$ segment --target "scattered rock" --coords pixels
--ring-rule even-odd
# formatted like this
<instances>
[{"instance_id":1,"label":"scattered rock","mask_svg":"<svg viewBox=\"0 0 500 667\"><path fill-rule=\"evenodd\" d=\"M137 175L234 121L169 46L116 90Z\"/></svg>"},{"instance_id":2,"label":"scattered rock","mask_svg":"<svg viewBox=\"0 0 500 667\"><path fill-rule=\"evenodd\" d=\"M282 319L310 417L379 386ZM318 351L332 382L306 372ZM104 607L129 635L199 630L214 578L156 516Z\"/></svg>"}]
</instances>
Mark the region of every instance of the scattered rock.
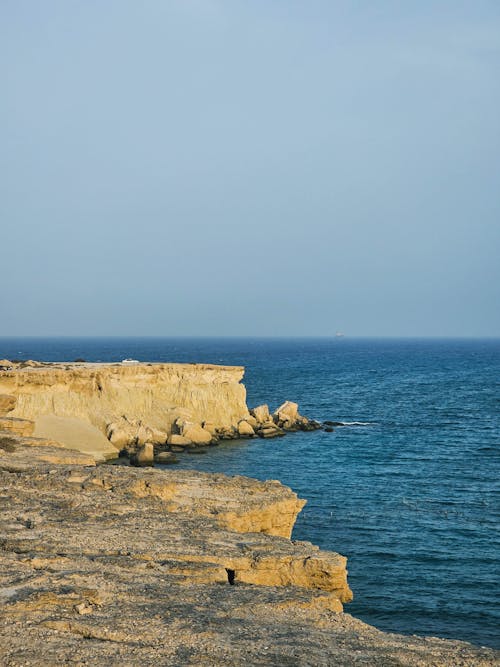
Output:
<instances>
[{"instance_id":1,"label":"scattered rock","mask_svg":"<svg viewBox=\"0 0 500 667\"><path fill-rule=\"evenodd\" d=\"M238 437L238 433L237 430L232 427L228 428L223 428L217 429L216 434L217 438L218 438L222 440L230 440L234 439Z\"/></svg>"},{"instance_id":2,"label":"scattered rock","mask_svg":"<svg viewBox=\"0 0 500 667\"><path fill-rule=\"evenodd\" d=\"M184 436L177 434L172 434L168 436L167 443L172 446L179 448L184 448L189 446L192 444L190 440ZM179 449L175 450L179 452Z\"/></svg>"},{"instance_id":3,"label":"scattered rock","mask_svg":"<svg viewBox=\"0 0 500 667\"><path fill-rule=\"evenodd\" d=\"M135 442L136 431L132 425L125 420L118 422L109 423L106 429L106 434L111 443L118 449L126 448Z\"/></svg>"},{"instance_id":4,"label":"scattered rock","mask_svg":"<svg viewBox=\"0 0 500 667\"><path fill-rule=\"evenodd\" d=\"M83 602L74 606L75 612L76 610L78 614L83 615L89 614L93 612L93 610L92 606L85 602Z\"/></svg>"},{"instance_id":5,"label":"scattered rock","mask_svg":"<svg viewBox=\"0 0 500 667\"><path fill-rule=\"evenodd\" d=\"M258 423L262 424L271 420L271 418L268 405L264 404L256 407L250 410L250 415L254 417Z\"/></svg>"},{"instance_id":6,"label":"scattered rock","mask_svg":"<svg viewBox=\"0 0 500 667\"><path fill-rule=\"evenodd\" d=\"M269 423L265 424L261 428L257 430L257 435L262 438L273 438L282 436L286 435L284 431L273 423Z\"/></svg>"},{"instance_id":7,"label":"scattered rock","mask_svg":"<svg viewBox=\"0 0 500 667\"><path fill-rule=\"evenodd\" d=\"M295 423L300 416L298 412L298 404L294 402L290 401L286 401L274 412L273 417L276 423L282 422Z\"/></svg>"},{"instance_id":8,"label":"scattered rock","mask_svg":"<svg viewBox=\"0 0 500 667\"><path fill-rule=\"evenodd\" d=\"M244 419L249 424L251 425L254 430L258 427L258 422L256 418L254 416L250 415Z\"/></svg>"},{"instance_id":9,"label":"scattered rock","mask_svg":"<svg viewBox=\"0 0 500 667\"><path fill-rule=\"evenodd\" d=\"M253 437L255 434L254 428L245 420L241 420L238 425L238 432L240 436L245 437Z\"/></svg>"},{"instance_id":10,"label":"scattered rock","mask_svg":"<svg viewBox=\"0 0 500 667\"><path fill-rule=\"evenodd\" d=\"M212 434L208 431L203 428L200 424L189 422L184 422L181 431L181 435L183 436L192 443L196 445L207 445L211 442L212 438Z\"/></svg>"}]
</instances>

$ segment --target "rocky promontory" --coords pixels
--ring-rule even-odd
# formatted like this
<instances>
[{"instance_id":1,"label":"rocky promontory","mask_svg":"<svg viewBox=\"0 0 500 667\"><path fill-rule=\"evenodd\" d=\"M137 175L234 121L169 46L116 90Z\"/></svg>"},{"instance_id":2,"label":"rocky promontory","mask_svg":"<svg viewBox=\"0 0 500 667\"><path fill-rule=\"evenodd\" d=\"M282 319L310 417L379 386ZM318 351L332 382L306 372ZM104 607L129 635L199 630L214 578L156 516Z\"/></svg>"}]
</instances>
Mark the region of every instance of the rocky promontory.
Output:
<instances>
[{"instance_id":1,"label":"rocky promontory","mask_svg":"<svg viewBox=\"0 0 500 667\"><path fill-rule=\"evenodd\" d=\"M100 363L77 363L11 362L3 359L0 363L0 427L21 435L45 437L90 454L100 461L117 457L120 452L129 456L133 462L140 464L152 463L155 456L165 463L172 459L166 454L183 451L187 448L213 445L222 440L256 437L272 438L284 435L287 431L310 430L320 427L319 423L300 416L296 402L286 401L271 415L266 404L249 411L246 402L246 391L242 382L244 368L202 364Z\"/></svg>"},{"instance_id":2,"label":"rocky promontory","mask_svg":"<svg viewBox=\"0 0 500 667\"><path fill-rule=\"evenodd\" d=\"M89 455L59 447L54 441L0 433L0 663L9 667L59 665L281 665L493 665L499 654L460 642L383 633L342 612L343 604L351 599L344 557L306 543L288 540L296 515L305 502L279 483L191 472L96 465Z\"/></svg>"}]
</instances>

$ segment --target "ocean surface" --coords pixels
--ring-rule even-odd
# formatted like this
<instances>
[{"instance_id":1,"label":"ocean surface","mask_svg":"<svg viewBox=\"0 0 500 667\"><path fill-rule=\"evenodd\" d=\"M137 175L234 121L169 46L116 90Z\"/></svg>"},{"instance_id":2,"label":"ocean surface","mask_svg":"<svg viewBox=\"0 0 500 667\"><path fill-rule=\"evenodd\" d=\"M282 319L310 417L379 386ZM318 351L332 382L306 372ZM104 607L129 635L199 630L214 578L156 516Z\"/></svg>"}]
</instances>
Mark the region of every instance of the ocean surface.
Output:
<instances>
[{"instance_id":1,"label":"ocean surface","mask_svg":"<svg viewBox=\"0 0 500 667\"><path fill-rule=\"evenodd\" d=\"M70 361L80 357L90 361L115 361L130 357L143 361L201 362L244 365L249 406L268 403L272 409L286 399L298 401L301 413L311 418L346 422L332 433L320 432L289 434L284 439L239 441L207 449L203 455L182 455L181 467L281 480L308 501L295 526L293 537L348 556L349 580L356 599L345 610L383 630L462 639L481 645L500 647L499 571L500 373L500 340L232 339L70 339L4 338L0 340L0 358Z\"/></svg>"}]
</instances>

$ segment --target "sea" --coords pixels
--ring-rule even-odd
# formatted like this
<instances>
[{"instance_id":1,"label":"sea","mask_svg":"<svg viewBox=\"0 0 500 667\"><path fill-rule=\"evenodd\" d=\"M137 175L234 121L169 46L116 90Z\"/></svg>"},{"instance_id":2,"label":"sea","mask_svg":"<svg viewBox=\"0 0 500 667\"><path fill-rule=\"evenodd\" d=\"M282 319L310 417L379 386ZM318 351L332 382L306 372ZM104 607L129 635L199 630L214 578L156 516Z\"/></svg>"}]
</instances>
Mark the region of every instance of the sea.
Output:
<instances>
[{"instance_id":1,"label":"sea","mask_svg":"<svg viewBox=\"0 0 500 667\"><path fill-rule=\"evenodd\" d=\"M318 339L194 338L0 338L0 358L57 361L86 360L108 362L130 358L152 362L197 362L245 366L245 382L249 407L267 403L273 410L286 399L298 402L300 413L310 418L343 422L331 432L292 433L281 439L235 441L204 449L202 454L180 456L179 467L282 481L308 502L297 521L292 539L305 540L348 557L349 581L355 597L345 611L385 631L460 639L484 646L500 647L499 572L500 464L500 340L357 339L335 337Z\"/></svg>"}]
</instances>

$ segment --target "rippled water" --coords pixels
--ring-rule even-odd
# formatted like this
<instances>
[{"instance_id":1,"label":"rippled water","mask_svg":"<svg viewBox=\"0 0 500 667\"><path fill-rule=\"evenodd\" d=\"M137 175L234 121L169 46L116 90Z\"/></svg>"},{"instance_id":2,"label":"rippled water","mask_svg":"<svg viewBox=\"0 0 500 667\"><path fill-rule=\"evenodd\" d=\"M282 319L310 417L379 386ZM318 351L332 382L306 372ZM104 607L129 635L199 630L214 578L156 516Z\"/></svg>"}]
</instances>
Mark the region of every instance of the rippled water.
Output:
<instances>
[{"instance_id":1,"label":"rippled water","mask_svg":"<svg viewBox=\"0 0 500 667\"><path fill-rule=\"evenodd\" d=\"M297 400L302 413L313 418L369 423L363 426L338 427L333 433L320 432L291 434L284 439L237 442L209 449L202 456L183 455L181 466L284 481L309 502L297 521L293 536L349 556L349 579L356 598L347 611L384 630L458 638L499 647L500 612L498 603L500 404L500 341L316 340L174 339L0 339L0 357L54 360L119 360L128 357L151 361L189 361L245 365L249 406L268 401L272 408L285 399Z\"/></svg>"}]
</instances>

